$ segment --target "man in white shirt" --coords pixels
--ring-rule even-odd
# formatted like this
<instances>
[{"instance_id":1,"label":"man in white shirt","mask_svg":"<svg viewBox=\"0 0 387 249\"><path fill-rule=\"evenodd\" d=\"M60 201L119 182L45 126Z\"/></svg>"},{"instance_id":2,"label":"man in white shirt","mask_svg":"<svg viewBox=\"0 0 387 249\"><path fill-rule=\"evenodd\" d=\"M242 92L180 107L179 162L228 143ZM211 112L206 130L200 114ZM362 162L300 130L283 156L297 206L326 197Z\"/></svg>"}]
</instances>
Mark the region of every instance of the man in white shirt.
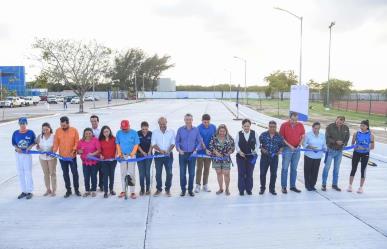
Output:
<instances>
[{"instance_id":1,"label":"man in white shirt","mask_svg":"<svg viewBox=\"0 0 387 249\"><path fill-rule=\"evenodd\" d=\"M99 139L100 132L99 123L99 117L96 115L91 115L90 118L91 127L95 138ZM96 168L97 166L98 176L98 185L101 192L103 191L103 178L102 165L101 163L97 163Z\"/></svg>"},{"instance_id":2,"label":"man in white shirt","mask_svg":"<svg viewBox=\"0 0 387 249\"><path fill-rule=\"evenodd\" d=\"M167 120L165 117L161 117L158 119L159 129L152 131L152 138L151 142L152 146L155 151L155 155L166 155L166 157L159 158L155 158L156 178L156 191L154 196L159 196L162 191L162 171L164 165L166 173L165 190L166 194L169 198L171 195L170 190L172 182L172 173L173 155L172 151L175 146L175 134L173 130L167 129Z\"/></svg>"}]
</instances>

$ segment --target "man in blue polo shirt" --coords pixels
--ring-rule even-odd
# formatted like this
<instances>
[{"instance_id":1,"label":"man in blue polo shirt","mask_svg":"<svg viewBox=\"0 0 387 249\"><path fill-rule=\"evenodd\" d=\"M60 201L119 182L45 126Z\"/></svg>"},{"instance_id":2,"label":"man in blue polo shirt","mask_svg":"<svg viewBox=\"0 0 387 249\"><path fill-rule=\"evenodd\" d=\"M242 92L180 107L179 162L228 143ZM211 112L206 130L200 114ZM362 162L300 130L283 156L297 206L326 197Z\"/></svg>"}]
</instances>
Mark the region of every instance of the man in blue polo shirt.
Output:
<instances>
[{"instance_id":1,"label":"man in blue polo shirt","mask_svg":"<svg viewBox=\"0 0 387 249\"><path fill-rule=\"evenodd\" d=\"M199 194L201 187L201 181L203 181L203 191L207 192L211 192L207 185L208 181L209 171L211 164L211 158L197 158L196 182L195 192ZM202 138L202 149L198 151L198 154L206 154L210 141L213 136L216 132L216 126L210 123L210 119L211 119L209 114L204 114L202 117L202 124L198 125L199 132Z\"/></svg>"}]
</instances>

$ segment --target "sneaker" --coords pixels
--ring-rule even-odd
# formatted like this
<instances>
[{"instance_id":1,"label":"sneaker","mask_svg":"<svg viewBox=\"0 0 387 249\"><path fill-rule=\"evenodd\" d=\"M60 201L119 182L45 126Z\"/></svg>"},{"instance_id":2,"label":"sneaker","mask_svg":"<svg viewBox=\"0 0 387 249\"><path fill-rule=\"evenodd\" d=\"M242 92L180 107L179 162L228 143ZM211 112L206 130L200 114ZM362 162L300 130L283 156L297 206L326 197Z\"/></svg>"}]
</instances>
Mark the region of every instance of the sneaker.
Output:
<instances>
[{"instance_id":1,"label":"sneaker","mask_svg":"<svg viewBox=\"0 0 387 249\"><path fill-rule=\"evenodd\" d=\"M84 197L88 197L90 194L90 192L88 191L84 193L83 196Z\"/></svg>"},{"instance_id":2,"label":"sneaker","mask_svg":"<svg viewBox=\"0 0 387 249\"><path fill-rule=\"evenodd\" d=\"M184 197L186 194L185 190L184 192L183 190L180 194L181 197Z\"/></svg>"},{"instance_id":3,"label":"sneaker","mask_svg":"<svg viewBox=\"0 0 387 249\"><path fill-rule=\"evenodd\" d=\"M288 193L286 188L282 188L282 190L281 190L283 194L287 194Z\"/></svg>"},{"instance_id":4,"label":"sneaker","mask_svg":"<svg viewBox=\"0 0 387 249\"><path fill-rule=\"evenodd\" d=\"M96 195L97 195L95 191L92 191L91 196L92 197L96 197Z\"/></svg>"},{"instance_id":5,"label":"sneaker","mask_svg":"<svg viewBox=\"0 0 387 249\"><path fill-rule=\"evenodd\" d=\"M170 191L168 189L166 192L167 197L171 197L172 196Z\"/></svg>"},{"instance_id":6,"label":"sneaker","mask_svg":"<svg viewBox=\"0 0 387 249\"><path fill-rule=\"evenodd\" d=\"M219 189L216 193L218 195L222 194L224 191L223 189Z\"/></svg>"},{"instance_id":7,"label":"sneaker","mask_svg":"<svg viewBox=\"0 0 387 249\"><path fill-rule=\"evenodd\" d=\"M265 191L266 190L262 189L259 191L259 195L263 195Z\"/></svg>"},{"instance_id":8,"label":"sneaker","mask_svg":"<svg viewBox=\"0 0 387 249\"><path fill-rule=\"evenodd\" d=\"M76 190L75 193L75 195L80 197L81 195L80 191L78 190Z\"/></svg>"},{"instance_id":9,"label":"sneaker","mask_svg":"<svg viewBox=\"0 0 387 249\"><path fill-rule=\"evenodd\" d=\"M130 198L132 199L136 199L137 197L135 193L131 193Z\"/></svg>"},{"instance_id":10,"label":"sneaker","mask_svg":"<svg viewBox=\"0 0 387 249\"><path fill-rule=\"evenodd\" d=\"M271 190L269 191L272 195L276 195L278 194L274 191L276 190Z\"/></svg>"},{"instance_id":11,"label":"sneaker","mask_svg":"<svg viewBox=\"0 0 387 249\"><path fill-rule=\"evenodd\" d=\"M352 186L353 185L349 185L347 189L347 192L352 192L353 191Z\"/></svg>"},{"instance_id":12,"label":"sneaker","mask_svg":"<svg viewBox=\"0 0 387 249\"><path fill-rule=\"evenodd\" d=\"M188 194L189 192L189 196L194 197L195 195L193 191L189 191Z\"/></svg>"},{"instance_id":13,"label":"sneaker","mask_svg":"<svg viewBox=\"0 0 387 249\"><path fill-rule=\"evenodd\" d=\"M301 193L301 190L300 190L295 187L291 187L290 190L297 193Z\"/></svg>"},{"instance_id":14,"label":"sneaker","mask_svg":"<svg viewBox=\"0 0 387 249\"><path fill-rule=\"evenodd\" d=\"M21 199L27 196L27 194L23 192L17 197L17 199Z\"/></svg>"},{"instance_id":15,"label":"sneaker","mask_svg":"<svg viewBox=\"0 0 387 249\"><path fill-rule=\"evenodd\" d=\"M109 193L105 192L103 197L106 198L108 198L108 194Z\"/></svg>"},{"instance_id":16,"label":"sneaker","mask_svg":"<svg viewBox=\"0 0 387 249\"><path fill-rule=\"evenodd\" d=\"M156 191L154 194L154 197L158 197L161 193L161 191L157 190Z\"/></svg>"},{"instance_id":17,"label":"sneaker","mask_svg":"<svg viewBox=\"0 0 387 249\"><path fill-rule=\"evenodd\" d=\"M357 191L358 194L362 194L363 193L363 189L364 188L360 187L359 188Z\"/></svg>"},{"instance_id":18,"label":"sneaker","mask_svg":"<svg viewBox=\"0 0 387 249\"><path fill-rule=\"evenodd\" d=\"M33 195L32 193L27 193L26 195L26 199L31 199Z\"/></svg>"},{"instance_id":19,"label":"sneaker","mask_svg":"<svg viewBox=\"0 0 387 249\"><path fill-rule=\"evenodd\" d=\"M67 198L71 196L72 194L72 192L71 191L67 191L65 195L64 194L64 198Z\"/></svg>"},{"instance_id":20,"label":"sneaker","mask_svg":"<svg viewBox=\"0 0 387 249\"><path fill-rule=\"evenodd\" d=\"M211 192L211 191L208 186L209 185L204 185L203 187L203 191L206 192Z\"/></svg>"},{"instance_id":21,"label":"sneaker","mask_svg":"<svg viewBox=\"0 0 387 249\"><path fill-rule=\"evenodd\" d=\"M332 185L332 189L333 189L340 192L342 190L336 185Z\"/></svg>"},{"instance_id":22,"label":"sneaker","mask_svg":"<svg viewBox=\"0 0 387 249\"><path fill-rule=\"evenodd\" d=\"M126 193L125 195L125 192L121 192L118 197L121 198L125 197Z\"/></svg>"},{"instance_id":23,"label":"sneaker","mask_svg":"<svg viewBox=\"0 0 387 249\"><path fill-rule=\"evenodd\" d=\"M323 191L327 191L326 185L322 185L321 191L322 190Z\"/></svg>"},{"instance_id":24,"label":"sneaker","mask_svg":"<svg viewBox=\"0 0 387 249\"><path fill-rule=\"evenodd\" d=\"M116 196L116 193L113 189L112 191L111 189L110 194L114 196L115 194Z\"/></svg>"},{"instance_id":25,"label":"sneaker","mask_svg":"<svg viewBox=\"0 0 387 249\"><path fill-rule=\"evenodd\" d=\"M201 188L201 186L197 184L195 188L195 193L199 193Z\"/></svg>"}]
</instances>

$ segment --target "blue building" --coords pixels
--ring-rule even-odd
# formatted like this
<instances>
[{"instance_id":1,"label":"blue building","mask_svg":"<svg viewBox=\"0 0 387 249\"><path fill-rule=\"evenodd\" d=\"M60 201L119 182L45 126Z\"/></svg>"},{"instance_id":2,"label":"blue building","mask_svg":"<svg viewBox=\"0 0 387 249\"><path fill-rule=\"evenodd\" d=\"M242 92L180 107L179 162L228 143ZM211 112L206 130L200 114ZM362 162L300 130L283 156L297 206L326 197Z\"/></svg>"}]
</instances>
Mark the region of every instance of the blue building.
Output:
<instances>
[{"instance_id":1,"label":"blue building","mask_svg":"<svg viewBox=\"0 0 387 249\"><path fill-rule=\"evenodd\" d=\"M25 71L25 67L23 66L0 66L0 84L3 86L1 87L6 89L10 92L12 91L16 91L17 95L20 96L24 96L26 92Z\"/></svg>"}]
</instances>

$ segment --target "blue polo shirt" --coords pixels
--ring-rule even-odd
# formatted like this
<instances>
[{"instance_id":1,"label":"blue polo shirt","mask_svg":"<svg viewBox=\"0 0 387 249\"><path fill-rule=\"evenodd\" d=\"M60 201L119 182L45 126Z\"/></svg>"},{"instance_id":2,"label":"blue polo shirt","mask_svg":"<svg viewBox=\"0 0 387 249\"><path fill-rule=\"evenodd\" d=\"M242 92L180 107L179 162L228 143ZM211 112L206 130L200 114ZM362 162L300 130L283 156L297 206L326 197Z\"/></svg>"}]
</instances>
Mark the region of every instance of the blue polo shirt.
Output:
<instances>
[{"instance_id":1,"label":"blue polo shirt","mask_svg":"<svg viewBox=\"0 0 387 249\"><path fill-rule=\"evenodd\" d=\"M36 139L35 133L31 130L27 130L27 131L23 133L19 131L21 130L17 130L13 133L12 138L12 145L17 147L23 150L27 149L30 146L35 143L35 139Z\"/></svg>"},{"instance_id":2,"label":"blue polo shirt","mask_svg":"<svg viewBox=\"0 0 387 249\"><path fill-rule=\"evenodd\" d=\"M122 153L128 155L133 151L134 146L139 144L140 143L138 135L136 131L132 129L130 129L126 132L125 132L121 130L118 131L116 135L116 144L119 144L121 149Z\"/></svg>"},{"instance_id":3,"label":"blue polo shirt","mask_svg":"<svg viewBox=\"0 0 387 249\"><path fill-rule=\"evenodd\" d=\"M206 148L208 148L211 138L215 135L216 131L216 126L213 124L209 124L208 128L207 128L202 124L201 124L198 126L199 132L203 140L204 145L205 143ZM198 153L201 154L205 154L205 150L199 150Z\"/></svg>"}]
</instances>

